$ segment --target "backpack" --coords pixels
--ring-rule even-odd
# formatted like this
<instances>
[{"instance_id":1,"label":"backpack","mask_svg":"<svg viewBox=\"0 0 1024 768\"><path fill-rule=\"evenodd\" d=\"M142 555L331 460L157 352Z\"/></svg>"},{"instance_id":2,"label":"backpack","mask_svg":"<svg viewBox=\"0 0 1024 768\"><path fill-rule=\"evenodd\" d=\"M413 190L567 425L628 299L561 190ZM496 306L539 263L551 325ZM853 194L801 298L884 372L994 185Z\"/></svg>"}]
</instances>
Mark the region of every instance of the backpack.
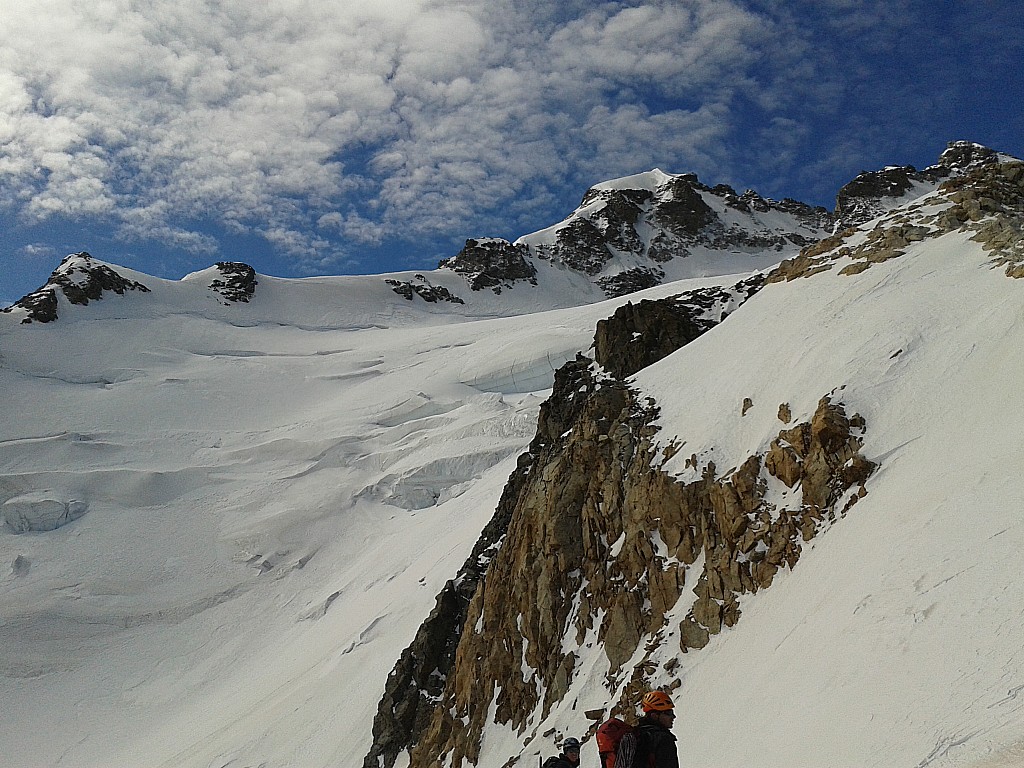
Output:
<instances>
[{"instance_id":1,"label":"backpack","mask_svg":"<svg viewBox=\"0 0 1024 768\"><path fill-rule=\"evenodd\" d=\"M612 717L597 728L596 737L602 768L614 768L619 740L634 728L616 717Z\"/></svg>"}]
</instances>

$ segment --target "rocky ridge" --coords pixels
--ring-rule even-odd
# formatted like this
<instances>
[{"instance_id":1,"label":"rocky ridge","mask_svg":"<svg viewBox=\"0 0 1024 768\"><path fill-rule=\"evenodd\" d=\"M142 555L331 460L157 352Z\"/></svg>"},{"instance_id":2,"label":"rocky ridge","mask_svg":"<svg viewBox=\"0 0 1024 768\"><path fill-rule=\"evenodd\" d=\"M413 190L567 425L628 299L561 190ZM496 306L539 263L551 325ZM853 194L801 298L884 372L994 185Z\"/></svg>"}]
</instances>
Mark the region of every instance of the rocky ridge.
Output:
<instances>
[{"instance_id":1,"label":"rocky ridge","mask_svg":"<svg viewBox=\"0 0 1024 768\"><path fill-rule=\"evenodd\" d=\"M696 482L680 483L659 469L679 448L653 448L657 404L641 399L625 379L700 335L757 292L763 282L751 279L719 293L711 290L625 306L601 324L595 339L595 361L581 356L558 371L551 398L542 406L537 434L505 488L497 512L462 571L438 596L436 607L392 672L374 724L374 744L363 765L392 767L401 752L410 748L413 766L475 763L486 714L494 710L496 721L527 733L535 712L544 713L568 691L578 654L566 649L600 642L609 660L609 698L620 689L617 712L634 704L660 648L673 645L681 652L704 647L712 636L740 619L738 596L769 586L778 569L796 564L802 544L846 512L862 494L874 465L859 454L864 421L827 395L810 421L793 425L786 405L778 410L782 428L766 452L725 473L704 465ZM685 593L688 587L693 605L679 625L667 628L664 617ZM769 499L769 488L782 484L795 495L785 506ZM641 642L647 642L642 663L626 668ZM524 664L535 672L529 682L517 671ZM635 349L622 357L623 343Z\"/></svg>"},{"instance_id":2,"label":"rocky ridge","mask_svg":"<svg viewBox=\"0 0 1024 768\"><path fill-rule=\"evenodd\" d=\"M793 259L785 260L768 277L769 282L807 277L843 264L838 273L844 275L857 274L877 264L903 255L912 243L933 239L954 232L970 233L971 239L982 244L985 250L992 252L994 266L1003 267L1009 277L1024 277L1024 162L1014 159L994 159L973 166L961 174L955 175L942 182L934 193L882 216L871 229L852 227L805 248Z\"/></svg>"},{"instance_id":3,"label":"rocky ridge","mask_svg":"<svg viewBox=\"0 0 1024 768\"><path fill-rule=\"evenodd\" d=\"M556 460L563 441L558 438L565 425L573 423L582 400L573 395L579 377L591 368L593 360L581 357L557 371L553 394L541 407L537 434L505 486L495 513L463 567L437 597L435 607L391 672L373 724L373 744L364 761L364 768L393 766L399 754L415 745L430 724L457 662L456 657L472 600L487 569L507 535L513 516L529 495L537 492L531 485L539 468ZM713 327L752 295L763 283L758 277L742 281L730 289L701 289L658 301L645 301L619 309L614 316L600 323L595 339L595 357L623 378L664 357ZM630 355L618 360L619 341L629 338ZM641 333L638 329L658 329L657 333Z\"/></svg>"},{"instance_id":4,"label":"rocky ridge","mask_svg":"<svg viewBox=\"0 0 1024 768\"><path fill-rule=\"evenodd\" d=\"M19 308L27 313L21 322L25 324L52 322L58 318L58 291L72 304L85 305L102 299L105 292L112 292L121 296L127 291L138 291L146 293L151 290L141 283L124 277L106 265L98 262L87 251L68 255L51 274L49 279L42 287L20 299L9 307L3 308L0 312L11 312Z\"/></svg>"},{"instance_id":5,"label":"rocky ridge","mask_svg":"<svg viewBox=\"0 0 1024 768\"><path fill-rule=\"evenodd\" d=\"M895 166L872 172L864 171L838 191L834 215L834 230L841 231L856 226L885 213L900 203L907 194L916 188L920 190L935 186L944 180L998 161L999 154L986 147L966 141L950 142L935 164L919 171L913 165Z\"/></svg>"},{"instance_id":6,"label":"rocky ridge","mask_svg":"<svg viewBox=\"0 0 1024 768\"><path fill-rule=\"evenodd\" d=\"M523 280L536 283L536 262L547 262L582 273L595 281L610 298L658 285L666 278L666 263L688 257L695 247L725 252L783 252L818 240L829 231L832 216L823 208L815 208L793 200L773 201L749 189L740 195L728 185L706 186L693 173L674 176L654 171L588 189L577 209L556 226L511 242L500 238L472 239L458 255L440 262L439 267L462 273L473 290L489 288L498 292Z\"/></svg>"},{"instance_id":7,"label":"rocky ridge","mask_svg":"<svg viewBox=\"0 0 1024 768\"><path fill-rule=\"evenodd\" d=\"M804 544L843 515L866 493L865 483L876 466L859 453L865 421L847 413L834 393L824 396L810 421L782 426L764 455L752 455L738 467L724 471L691 456L700 479L683 484L659 468L677 449L654 449L656 406L594 362L581 358L561 369L520 477L506 535L472 597L444 689L411 753L411 766L477 764L481 737L489 717L524 736L524 743L539 735L532 728L569 689L580 650L598 643L608 659L607 689L616 715L631 711L663 659L670 674L673 655L706 647L713 635L741 620L739 597L769 587L778 570L795 566ZM670 625L665 618L687 594L690 606L679 625ZM768 489L780 483L792 492L792 498L772 496ZM608 712L591 713L596 722ZM784 403L779 417L789 417ZM627 664L642 650L640 661Z\"/></svg>"}]
</instances>

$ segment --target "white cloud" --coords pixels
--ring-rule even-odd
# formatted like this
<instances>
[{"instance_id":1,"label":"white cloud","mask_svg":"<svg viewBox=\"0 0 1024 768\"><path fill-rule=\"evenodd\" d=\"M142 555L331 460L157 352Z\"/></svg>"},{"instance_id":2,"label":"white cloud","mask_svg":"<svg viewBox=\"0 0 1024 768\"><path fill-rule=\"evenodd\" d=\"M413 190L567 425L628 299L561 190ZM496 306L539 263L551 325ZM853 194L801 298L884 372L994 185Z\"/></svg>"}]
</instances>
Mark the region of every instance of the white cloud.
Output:
<instances>
[{"instance_id":1,"label":"white cloud","mask_svg":"<svg viewBox=\"0 0 1024 768\"><path fill-rule=\"evenodd\" d=\"M283 0L257 5L247 0L157 0L141 5L130 0L36 0L32 3L0 0L0 203L33 222L50 217L107 217L127 237L155 237L188 250L212 254L217 244L203 229L204 222L261 235L291 257L316 264L342 257L341 237L372 244L394 237L464 232L467 222L523 213L551 200L551 190L662 164L669 170L700 170L723 158L732 102L737 92L766 99L771 88L754 80L766 46L780 34L776 26L731 0L551 4L497 0Z\"/></svg>"},{"instance_id":2,"label":"white cloud","mask_svg":"<svg viewBox=\"0 0 1024 768\"><path fill-rule=\"evenodd\" d=\"M30 243L18 249L18 254L28 259L42 260L48 262L52 260L58 255L56 249L49 245L44 243Z\"/></svg>"}]
</instances>

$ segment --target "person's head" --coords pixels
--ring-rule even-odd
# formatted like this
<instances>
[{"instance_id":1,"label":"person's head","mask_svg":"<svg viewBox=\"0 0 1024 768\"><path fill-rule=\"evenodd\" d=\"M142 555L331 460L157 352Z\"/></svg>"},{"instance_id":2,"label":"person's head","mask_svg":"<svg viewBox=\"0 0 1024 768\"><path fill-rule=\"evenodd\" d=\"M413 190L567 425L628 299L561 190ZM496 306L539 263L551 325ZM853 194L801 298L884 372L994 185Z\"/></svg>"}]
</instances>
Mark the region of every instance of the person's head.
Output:
<instances>
[{"instance_id":1,"label":"person's head","mask_svg":"<svg viewBox=\"0 0 1024 768\"><path fill-rule=\"evenodd\" d=\"M645 694L641 701L641 706L644 716L667 729L671 729L675 716L673 702L667 694L659 690L654 690Z\"/></svg>"},{"instance_id":2,"label":"person's head","mask_svg":"<svg viewBox=\"0 0 1024 768\"><path fill-rule=\"evenodd\" d=\"M579 740L573 737L569 737L562 742L562 753L573 765L578 765L580 761L580 744Z\"/></svg>"}]
</instances>

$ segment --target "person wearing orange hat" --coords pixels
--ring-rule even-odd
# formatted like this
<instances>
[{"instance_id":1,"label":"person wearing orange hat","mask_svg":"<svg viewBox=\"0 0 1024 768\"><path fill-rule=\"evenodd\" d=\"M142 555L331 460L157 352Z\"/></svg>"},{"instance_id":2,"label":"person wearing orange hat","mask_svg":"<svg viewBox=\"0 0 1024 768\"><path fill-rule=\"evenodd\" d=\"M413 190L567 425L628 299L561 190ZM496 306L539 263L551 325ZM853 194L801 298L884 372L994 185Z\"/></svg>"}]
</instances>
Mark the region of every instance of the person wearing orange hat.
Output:
<instances>
[{"instance_id":1,"label":"person wearing orange hat","mask_svg":"<svg viewBox=\"0 0 1024 768\"><path fill-rule=\"evenodd\" d=\"M641 707L643 714L636 727L622 737L619 743L615 763L616 768L679 768L675 736L670 732L675 716L673 702L665 692L658 690L653 690L644 695L641 701Z\"/></svg>"}]
</instances>

